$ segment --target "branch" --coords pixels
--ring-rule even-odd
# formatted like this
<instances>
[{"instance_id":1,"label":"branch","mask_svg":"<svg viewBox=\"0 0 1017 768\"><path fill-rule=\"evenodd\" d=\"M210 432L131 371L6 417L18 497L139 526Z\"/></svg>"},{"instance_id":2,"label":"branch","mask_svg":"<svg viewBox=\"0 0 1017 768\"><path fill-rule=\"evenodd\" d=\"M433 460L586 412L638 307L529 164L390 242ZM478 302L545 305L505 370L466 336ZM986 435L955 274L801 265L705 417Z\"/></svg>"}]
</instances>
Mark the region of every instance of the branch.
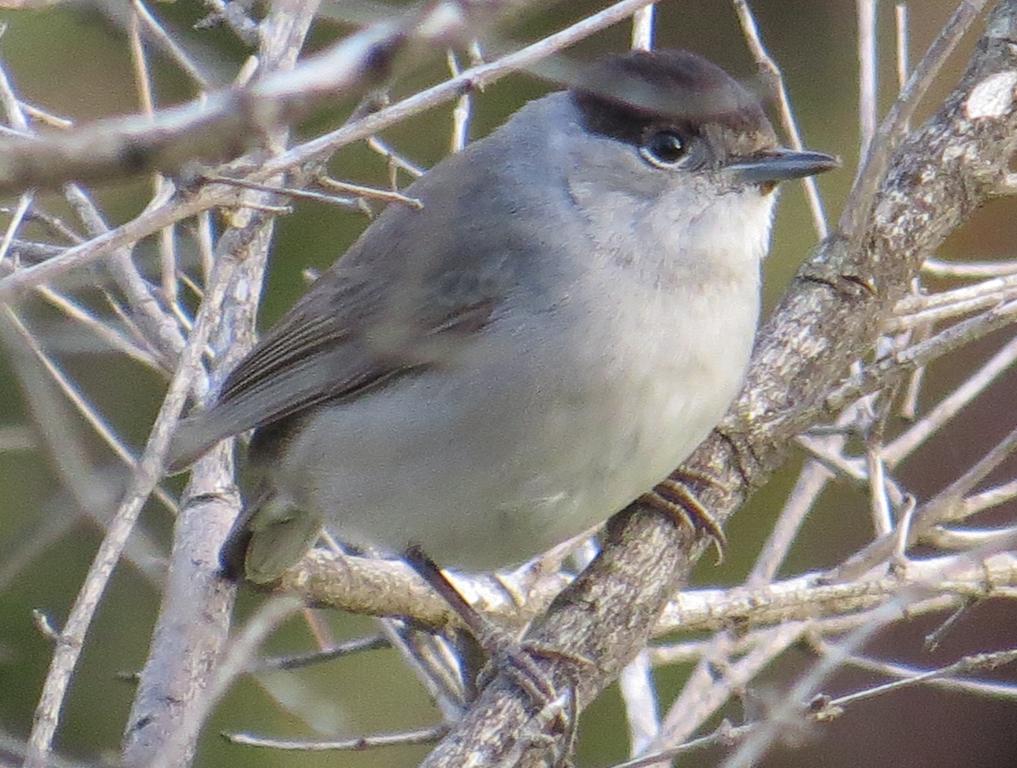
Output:
<instances>
[{"instance_id":1,"label":"branch","mask_svg":"<svg viewBox=\"0 0 1017 768\"><path fill-rule=\"evenodd\" d=\"M217 263L210 290L211 299L201 308L192 333L184 350L129 487L92 562L55 649L35 714L24 768L43 768L48 764L49 754L67 689L81 653L85 637L99 602L145 502L161 478L164 455L193 380L200 368L199 362L211 329L210 309L221 303L228 277L236 265L228 256Z\"/></svg>"},{"instance_id":2,"label":"branch","mask_svg":"<svg viewBox=\"0 0 1017 768\"><path fill-rule=\"evenodd\" d=\"M962 554L909 562L904 570L861 574L852 579L830 583L827 572L810 572L762 586L688 590L672 597L650 634L655 637L681 633L715 631L734 626L744 630L777 625L783 622L842 617L875 608L908 587L921 586L937 597L962 599L1013 596L1017 582L1017 558L1001 553L969 564ZM285 573L279 592L298 596L304 604L381 617L412 617L413 623L437 632L461 628L459 616L403 562L337 555L323 550L313 550L298 566ZM540 578L529 588L519 583L508 589L495 584L491 577L455 577L456 588L484 615L505 626L521 627L546 610L568 582L560 571ZM949 580L941 578L951 565ZM523 599L512 599L517 592Z\"/></svg>"},{"instance_id":3,"label":"branch","mask_svg":"<svg viewBox=\"0 0 1017 768\"><path fill-rule=\"evenodd\" d=\"M1003 0L989 17L986 31L960 84L935 116L891 154L886 173L872 171L879 159L862 176L853 199L870 213L859 219L856 211L846 211L837 234L823 244L798 275L782 303L760 335L746 387L725 421L688 461L685 467L718 478L720 485L695 488L716 519L723 521L783 462L794 435L828 415L822 397L856 359L866 354L895 301L903 296L925 257L997 190L1017 143L1017 110L1012 89L985 108L984 85L1017 72L1017 54L1010 41L1017 38L1017 1ZM612 521L602 554L554 603L549 613L535 624L526 640L562 651L561 657L540 660L547 674L561 688L577 682L579 705L589 702L640 649L669 597L683 580L702 547L664 516L634 505ZM552 749L525 695L500 674L452 732L425 761L424 766L533 764ZM930 66L919 65L903 106L895 108L874 141L889 150L903 120L910 116L919 86L928 81ZM930 53L939 62L952 41L941 41ZM961 7L967 19L979 6L968 2ZM876 191L872 204L867 204L869 183ZM590 664L576 664L575 657L584 657Z\"/></svg>"},{"instance_id":4,"label":"branch","mask_svg":"<svg viewBox=\"0 0 1017 768\"><path fill-rule=\"evenodd\" d=\"M465 90L485 87L511 72L528 66L609 26L628 18L635 11L658 0L621 0L608 8L539 41L489 63L471 67L460 74L372 114L353 120L336 130L299 145L276 157L266 158L250 172L247 181L261 182L305 164L319 161L344 146L363 139L370 139L379 131L458 97ZM71 270L85 266L120 247L131 244L177 222L212 208L236 205L237 189L225 185L209 184L194 193L171 195L152 201L144 212L136 218L102 235L70 248L59 255L0 279L0 301L9 301L26 289L50 281ZM58 154L45 165L52 166L52 181L72 177ZM181 137L181 144L188 146L192 154L204 144L203 123L196 137ZM88 163L96 148L84 142L76 151L76 162ZM2 189L4 153L17 151L0 140L0 185ZM172 168L159 161L159 169L166 171ZM116 134L115 124L104 126ZM152 137L156 144L163 139ZM232 142L236 135L229 133Z\"/></svg>"},{"instance_id":5,"label":"branch","mask_svg":"<svg viewBox=\"0 0 1017 768\"><path fill-rule=\"evenodd\" d=\"M124 738L122 765L184 768L191 764L205 715L223 689L221 658L228 631L236 589L219 575L218 552L241 505L234 486L232 451L222 445L196 464L187 491L189 499L177 517L168 579L147 660L140 678ZM201 311L213 311L217 321L211 340L216 363L213 379L220 381L242 353L253 345L256 310L273 231L273 220L247 211L232 217L233 226L220 237L216 263L229 259L239 264L222 296L226 303L214 303L214 297L206 297ZM279 6L261 24L261 53L264 67L283 74L292 69L319 4L318 0L301 0ZM287 130L278 130L264 136L267 151L280 152L288 137ZM258 191L248 191L241 202L252 206L271 200L271 195ZM220 678L212 679L211 671L219 667Z\"/></svg>"},{"instance_id":6,"label":"branch","mask_svg":"<svg viewBox=\"0 0 1017 768\"><path fill-rule=\"evenodd\" d=\"M53 133L46 137L12 138L0 141L0 194L30 188L50 188L71 180L91 182L128 177L154 170L171 173L195 162L219 161L236 157L248 149L244 137L257 137L299 119L320 104L340 96L347 97L384 81L391 73L397 56L412 48L443 47L470 36L468 32L523 4L524 0L485 0L481 2L441 1L392 21L374 23L289 71L267 73L245 88L222 89L180 106L161 110L153 114L102 120L69 133Z\"/></svg>"}]
</instances>

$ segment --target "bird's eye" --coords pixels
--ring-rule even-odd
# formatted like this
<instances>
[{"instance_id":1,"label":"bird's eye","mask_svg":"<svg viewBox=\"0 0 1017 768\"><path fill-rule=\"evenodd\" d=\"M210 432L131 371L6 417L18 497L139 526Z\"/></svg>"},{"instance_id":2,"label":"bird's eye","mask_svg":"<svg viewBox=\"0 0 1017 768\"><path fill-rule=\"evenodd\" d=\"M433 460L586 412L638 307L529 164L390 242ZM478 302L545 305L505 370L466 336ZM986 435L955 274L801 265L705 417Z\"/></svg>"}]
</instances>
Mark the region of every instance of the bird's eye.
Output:
<instances>
[{"instance_id":1,"label":"bird's eye","mask_svg":"<svg viewBox=\"0 0 1017 768\"><path fill-rule=\"evenodd\" d=\"M681 161L687 153L687 145L681 135L673 129L656 130L646 136L640 148L641 155L650 163L659 167L672 167Z\"/></svg>"}]
</instances>

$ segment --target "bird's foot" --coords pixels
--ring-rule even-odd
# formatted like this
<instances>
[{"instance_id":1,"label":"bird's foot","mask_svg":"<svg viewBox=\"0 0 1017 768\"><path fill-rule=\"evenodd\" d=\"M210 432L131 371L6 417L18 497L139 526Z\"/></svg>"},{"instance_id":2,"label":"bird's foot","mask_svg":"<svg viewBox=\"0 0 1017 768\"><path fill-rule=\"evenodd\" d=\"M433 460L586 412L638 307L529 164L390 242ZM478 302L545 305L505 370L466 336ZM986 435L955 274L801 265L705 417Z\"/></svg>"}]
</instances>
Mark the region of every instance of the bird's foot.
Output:
<instances>
[{"instance_id":1,"label":"bird's foot","mask_svg":"<svg viewBox=\"0 0 1017 768\"><path fill-rule=\"evenodd\" d=\"M561 691L539 660L566 660L574 667L593 665L592 661L584 657L539 644L518 640L515 636L480 613L470 605L432 559L417 546L412 546L404 552L404 559L424 581L442 597L459 617L490 660L479 674L478 686L481 688L501 671L529 697L534 706L539 709L538 719L546 720L549 732L564 735L563 756L555 763L565 765L574 743L578 720L577 685L573 680Z\"/></svg>"},{"instance_id":2,"label":"bird's foot","mask_svg":"<svg viewBox=\"0 0 1017 768\"><path fill-rule=\"evenodd\" d=\"M696 533L702 533L710 537L716 549L718 564L723 561L727 540L722 528L716 519L702 503L690 488L690 484L712 486L724 490L724 486L715 478L704 473L680 469L656 486L650 493L644 494L641 501L672 516L677 521L687 526Z\"/></svg>"}]
</instances>

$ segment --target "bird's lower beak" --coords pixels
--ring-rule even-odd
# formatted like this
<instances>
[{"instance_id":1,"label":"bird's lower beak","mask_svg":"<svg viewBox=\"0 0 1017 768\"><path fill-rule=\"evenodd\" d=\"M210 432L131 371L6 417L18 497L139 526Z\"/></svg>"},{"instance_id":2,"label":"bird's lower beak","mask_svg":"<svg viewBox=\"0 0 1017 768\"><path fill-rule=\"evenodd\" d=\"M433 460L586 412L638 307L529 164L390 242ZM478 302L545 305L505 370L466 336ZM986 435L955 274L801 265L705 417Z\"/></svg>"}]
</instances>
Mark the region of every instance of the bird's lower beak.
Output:
<instances>
[{"instance_id":1,"label":"bird's lower beak","mask_svg":"<svg viewBox=\"0 0 1017 768\"><path fill-rule=\"evenodd\" d=\"M727 166L726 170L733 175L737 181L744 183L771 183L810 176L833 169L840 165L839 159L826 153L804 150L795 150L784 148L778 148L759 155L738 159Z\"/></svg>"}]
</instances>

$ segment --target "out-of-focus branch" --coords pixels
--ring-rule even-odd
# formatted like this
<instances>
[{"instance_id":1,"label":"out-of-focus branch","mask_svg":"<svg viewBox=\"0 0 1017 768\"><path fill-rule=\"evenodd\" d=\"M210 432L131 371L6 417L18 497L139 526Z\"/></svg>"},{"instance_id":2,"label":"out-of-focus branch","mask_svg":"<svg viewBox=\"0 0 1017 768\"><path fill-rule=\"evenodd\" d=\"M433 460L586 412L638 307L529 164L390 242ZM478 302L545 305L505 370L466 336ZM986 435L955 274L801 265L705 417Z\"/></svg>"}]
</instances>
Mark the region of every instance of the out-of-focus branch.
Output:
<instances>
[{"instance_id":1,"label":"out-of-focus branch","mask_svg":"<svg viewBox=\"0 0 1017 768\"><path fill-rule=\"evenodd\" d=\"M469 68L458 75L369 115L353 120L336 130L301 144L276 157L266 158L253 169L248 169L247 181L262 182L307 163L320 160L343 146L372 136L385 128L458 97L464 90L483 88L511 72L528 66L611 25L625 20L635 11L658 0L621 0L607 8L535 43L490 62ZM212 208L236 204L237 190L229 186L209 184L192 194L174 194L167 184L163 198L153 200L142 214L117 228L67 249L64 253L0 279L0 301L8 301L25 289L52 280L73 269L82 267L125 245L130 245L172 224ZM192 126L198 135L193 137L185 132L174 151L180 154L179 162L186 162L197 157L204 145L205 124ZM58 153L44 164L56 175L51 181L78 177L63 166ZM97 149L85 141L74 148L81 162L90 163ZM3 186L3 154L12 149L0 141L0 193ZM175 167L161 162L151 165L165 172ZM150 129L152 118L142 116L137 119ZM334 89L340 86L334 76L328 81ZM129 170L137 174L146 168L132 166ZM237 134L227 131L231 141L235 141ZM350 85L365 85L360 78Z\"/></svg>"},{"instance_id":2,"label":"out-of-focus branch","mask_svg":"<svg viewBox=\"0 0 1017 768\"><path fill-rule=\"evenodd\" d=\"M220 577L217 553L241 505L233 483L232 452L222 445L195 465L187 491L188 501L177 518L168 579L152 641L125 732L123 766L159 766L163 768L186 768L192 761L201 727L213 703L218 700L229 678L223 669L212 675L221 660L236 588ZM239 262L219 305L214 306L216 322L209 344L216 352L212 378L218 382L254 341L256 311L273 231L273 219L254 213L255 206L272 198L262 191L247 191L240 203L251 207L232 217L233 225L220 236L218 259L231 259ZM261 59L267 71L284 73L293 68L318 7L318 0L295 0L272 10L261 25ZM264 152L281 153L289 133L283 128L264 134ZM246 661L236 661L235 675ZM229 254L222 250L235 243Z\"/></svg>"},{"instance_id":3,"label":"out-of-focus branch","mask_svg":"<svg viewBox=\"0 0 1017 768\"><path fill-rule=\"evenodd\" d=\"M1012 89L987 100L986 84L1017 73L1017 53L1010 42L1017 37L1017 1L1003 0L988 17L986 31L960 84L934 117L890 154L885 173L863 173L853 201L866 212L846 211L837 234L825 242L803 269L760 337L745 391L723 424L687 462L687 467L718 479L720 484L695 489L716 517L723 521L780 465L795 434L826 415L822 396L854 360L864 355L876 337L880 321L907 290L925 255L930 253L982 203L995 194L1017 143L1017 110ZM531 642L561 650L562 657L541 661L547 674L563 689L576 681L580 705L591 700L640 649L673 589L681 582L698 550L688 534L660 515L634 507L613 520L602 554L555 602L527 636ZM531 702L507 679L500 675L424 764L430 768L447 765L530 765L540 761L550 747L537 736L547 734L535 723ZM913 102L893 110L875 139L891 150L901 121L911 116ZM918 65L913 87L903 97L912 101L929 76L929 66ZM940 61L956 40L938 40L931 59ZM966 2L961 10L964 19L979 6ZM568 661L571 654L591 661L589 665ZM870 205L867 185L876 190ZM954 36L964 24L952 26Z\"/></svg>"},{"instance_id":4,"label":"out-of-focus branch","mask_svg":"<svg viewBox=\"0 0 1017 768\"><path fill-rule=\"evenodd\" d=\"M36 710L24 768L45 768L67 689L83 648L83 642L101 598L144 504L162 476L163 457L193 381L200 369L200 361L211 326L210 310L203 307L193 332L185 347L145 449L135 468L134 476L99 548L59 637ZM229 258L223 258L217 265L213 278L209 307L219 305L229 276L236 264Z\"/></svg>"},{"instance_id":5,"label":"out-of-focus branch","mask_svg":"<svg viewBox=\"0 0 1017 768\"><path fill-rule=\"evenodd\" d=\"M216 91L201 99L155 113L100 121L89 126L34 139L11 138L0 141L0 194L27 188L52 187L69 180L90 182L119 178L153 170L173 172L195 162L219 161L240 155L247 149L244 137L255 137L294 121L324 101L339 95L346 97L389 77L396 57L412 46L444 46L468 40L471 33L497 16L521 6L525 0L485 0L479 3L442 0L395 20L375 23L283 74L268 72L248 87Z\"/></svg>"},{"instance_id":6,"label":"out-of-focus branch","mask_svg":"<svg viewBox=\"0 0 1017 768\"><path fill-rule=\"evenodd\" d=\"M785 84L782 72L763 44L755 17L747 0L733 0L733 5L747 42L755 60L761 76L776 102L782 128L793 149L803 149L801 135ZM802 182L812 215L814 226L820 239L825 238L828 233L828 225L826 213L818 188L816 177L805 177Z\"/></svg>"},{"instance_id":7,"label":"out-of-focus branch","mask_svg":"<svg viewBox=\"0 0 1017 768\"><path fill-rule=\"evenodd\" d=\"M581 709L658 633L679 629L717 632L686 658L700 662L689 684L662 720L656 714L647 652L626 701L649 717L631 732L662 747L687 737L778 654L810 631L823 637L863 626L903 592L922 595L908 609L930 611L989 596L1017 597L1017 569L1010 555L991 554L1012 545L1013 530L946 530L941 525L1013 496L1013 482L976 495L971 485L1017 442L1016 432L944 494L920 506L891 475L897 462L984 388L1011 356L1001 352L902 436L883 444L886 389L905 374L1017 318L1013 280L1000 266L948 267L961 276L1005 275L992 282L898 302L914 285L920 262L985 199L1015 189L1006 161L1017 145L1015 112L1017 0L1001 2L961 84L933 120L902 144L908 121L926 86L986 0L961 4L872 141L873 152L834 236L817 251L762 334L746 392L722 426L689 462L689 468L720 481L693 488L721 523L779 465L797 433L849 405L812 450L818 458L795 506L744 588L676 593L701 548L689 532L636 504L610 523L603 555L576 580L557 566L497 579L457 579L460 589L478 609L517 627L537 617L530 639L562 653L537 659L561 690L575 684ZM299 18L316 0L293 0L275 5L259 28L259 79L186 107L96 125L111 130L111 143L95 145L48 137L27 149L49 164L68 148L93 178L121 177L156 165L186 178L186 190L161 182L146 212L114 230L83 215L90 237L56 235L69 249L15 239L21 221L43 214L25 191L0 244L0 301L30 287L55 297L45 283L111 253L113 267L132 267L123 250L162 229L162 292L133 272L114 273L124 298L109 298L120 321L138 341L160 348L159 365L172 372L182 349L185 360L127 495L58 642L33 733L29 764L37 766L46 754L91 616L153 478L182 399L181 381L199 376L196 396L209 392L250 344L272 222L276 202L333 151L361 138L393 157L372 134L524 67L568 80L566 58L541 59L655 1L623 0L525 48L464 70L445 82L292 148L285 148L287 125L339 88L347 95L376 82L402 53L424 41L443 45L475 35L489 15L524 0L438 0L392 24L374 24L288 73L305 30ZM221 447L197 464L177 525L169 577L159 620L125 735L123 763L129 766L188 765L202 724L231 675L242 672L253 646L236 655L230 674L213 679L212 667L221 656L234 592L216 574L217 549L238 506L229 453ZM329 556L319 551L285 576L283 588L313 602L449 629L457 617L401 563ZM873 551L835 584L819 573L772 582L801 520L828 476L844 476L886 502ZM540 708L507 680L499 677L426 765L528 765L546 758L556 706ZM196 214L205 286L190 285L205 302L188 346L178 335L192 326L187 307L175 300L178 280L171 225ZM256 136L255 152L211 173L191 173L184 162L207 150L209 157L233 156L244 148L229 142L244 129ZM965 551L916 563L905 560L906 544L920 535L922 541ZM746 3L734 1L761 66L768 61ZM11 140L0 140L0 187L6 146L22 152L27 127L12 120ZM226 206L229 228L214 246L209 209ZM425 656L402 634L389 636L408 658L419 661ZM931 325L975 311L983 313L933 334ZM898 333L877 343L874 362L846 367L871 353L877 333ZM865 437L865 455L851 456L848 434ZM0 101L20 111L14 90L0 87ZM59 181L77 168L74 163L50 170ZM177 336L158 344L163 327ZM213 360L206 384L202 360ZM715 661L731 674L712 675ZM130 320L139 307L153 313ZM736 638L732 625L750 633Z\"/></svg>"}]
</instances>

